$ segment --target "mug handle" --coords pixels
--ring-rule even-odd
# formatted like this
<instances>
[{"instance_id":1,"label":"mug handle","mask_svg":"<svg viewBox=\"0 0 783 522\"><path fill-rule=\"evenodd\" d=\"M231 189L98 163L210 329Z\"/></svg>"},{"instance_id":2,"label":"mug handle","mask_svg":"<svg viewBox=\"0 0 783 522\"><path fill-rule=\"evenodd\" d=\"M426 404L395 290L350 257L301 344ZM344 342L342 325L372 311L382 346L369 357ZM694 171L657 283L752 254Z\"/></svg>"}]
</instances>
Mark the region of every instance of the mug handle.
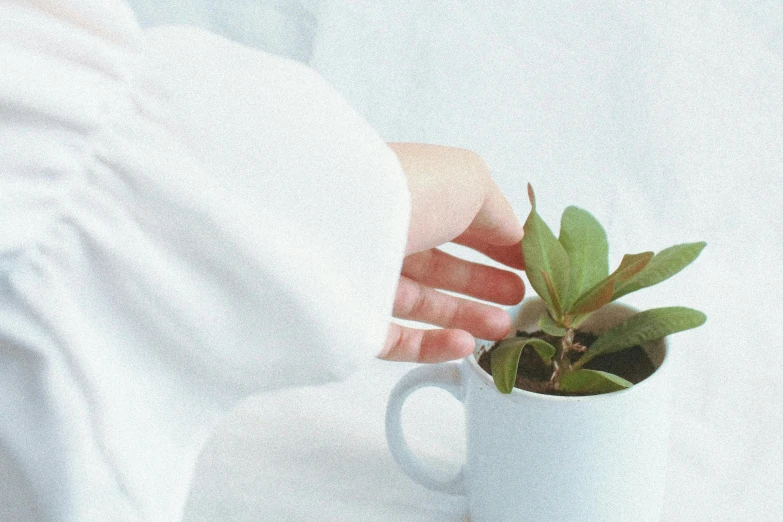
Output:
<instances>
[{"instance_id":1,"label":"mug handle","mask_svg":"<svg viewBox=\"0 0 783 522\"><path fill-rule=\"evenodd\" d=\"M412 479L433 490L454 495L465 495L464 476L464 465L454 477L445 477L426 465L412 452L405 439L401 422L401 413L404 402L411 393L423 387L437 387L445 390L463 403L464 398L459 365L454 363L444 363L440 364L420 366L410 371L399 381L390 394L386 414L386 436L390 451L395 461Z\"/></svg>"}]
</instances>

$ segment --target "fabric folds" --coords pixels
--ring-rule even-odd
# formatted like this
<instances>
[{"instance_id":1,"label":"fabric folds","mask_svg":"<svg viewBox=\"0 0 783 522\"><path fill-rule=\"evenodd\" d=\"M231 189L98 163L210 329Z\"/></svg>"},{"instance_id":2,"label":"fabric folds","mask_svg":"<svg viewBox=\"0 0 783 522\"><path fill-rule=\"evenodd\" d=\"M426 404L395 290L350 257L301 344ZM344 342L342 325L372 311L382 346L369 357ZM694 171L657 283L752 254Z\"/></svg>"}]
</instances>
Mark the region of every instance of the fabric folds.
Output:
<instances>
[{"instance_id":1,"label":"fabric folds","mask_svg":"<svg viewBox=\"0 0 783 522\"><path fill-rule=\"evenodd\" d=\"M0 491L0 505L43 520L174 520L180 517L196 455L221 416L248 395L276 387L315 384L345 377L381 350L405 245L410 202L400 165L381 139L322 78L302 65L254 51L191 28L164 28L141 32L126 7L112 2L36 2L0 3L0 59L9 72L0 83L0 332L0 472L9 487Z\"/></svg>"}]
</instances>

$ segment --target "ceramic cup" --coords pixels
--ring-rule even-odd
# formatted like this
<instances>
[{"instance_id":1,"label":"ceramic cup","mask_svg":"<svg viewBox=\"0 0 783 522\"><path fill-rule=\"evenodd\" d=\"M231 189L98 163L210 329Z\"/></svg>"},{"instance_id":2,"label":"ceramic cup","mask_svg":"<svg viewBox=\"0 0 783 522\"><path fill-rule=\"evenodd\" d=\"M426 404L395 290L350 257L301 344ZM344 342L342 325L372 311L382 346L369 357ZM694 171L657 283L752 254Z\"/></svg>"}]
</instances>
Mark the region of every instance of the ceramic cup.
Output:
<instances>
[{"instance_id":1,"label":"ceramic cup","mask_svg":"<svg viewBox=\"0 0 783 522\"><path fill-rule=\"evenodd\" d=\"M497 392L491 376L478 365L475 354L459 362L417 367L403 377L390 394L386 416L386 434L391 453L400 467L417 482L436 491L467 496L472 522L525 521L656 521L660 519L664 492L670 422L668 374L666 360L667 346L665 340L644 347L657 369L650 377L626 390L596 396L574 397L551 396L515 389L508 396ZM447 391L464 404L466 423L466 461L457 476L446 477L429 468L412 453L405 440L400 418L403 404L410 394L421 387L438 387ZM636 310L620 305L609 305L590 318L584 329L598 333L632 315ZM531 332L543 308L543 303L536 299L524 302L515 325Z\"/></svg>"}]
</instances>

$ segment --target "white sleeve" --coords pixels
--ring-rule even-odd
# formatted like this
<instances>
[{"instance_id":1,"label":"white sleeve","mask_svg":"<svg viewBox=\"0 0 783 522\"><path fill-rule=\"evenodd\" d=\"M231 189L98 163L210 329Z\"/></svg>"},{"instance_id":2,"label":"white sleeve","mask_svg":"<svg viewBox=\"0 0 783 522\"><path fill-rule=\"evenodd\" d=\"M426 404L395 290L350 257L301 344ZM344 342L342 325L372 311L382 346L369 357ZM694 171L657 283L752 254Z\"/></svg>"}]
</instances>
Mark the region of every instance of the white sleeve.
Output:
<instances>
[{"instance_id":1,"label":"white sleeve","mask_svg":"<svg viewBox=\"0 0 783 522\"><path fill-rule=\"evenodd\" d=\"M398 159L376 134L321 77L300 64L263 54L194 29L166 28L144 33L110 6L104 10L85 8L74 2L41 1L0 6L0 62L9 65L0 86L0 266L0 478L15 487L0 488L0 511L28 496L44 520L173 520L180 515L198 450L220 416L246 395L275 387L312 384L343 378L380 351L385 337L406 240L410 200ZM101 26L100 13L114 12L111 25Z\"/></svg>"}]
</instances>

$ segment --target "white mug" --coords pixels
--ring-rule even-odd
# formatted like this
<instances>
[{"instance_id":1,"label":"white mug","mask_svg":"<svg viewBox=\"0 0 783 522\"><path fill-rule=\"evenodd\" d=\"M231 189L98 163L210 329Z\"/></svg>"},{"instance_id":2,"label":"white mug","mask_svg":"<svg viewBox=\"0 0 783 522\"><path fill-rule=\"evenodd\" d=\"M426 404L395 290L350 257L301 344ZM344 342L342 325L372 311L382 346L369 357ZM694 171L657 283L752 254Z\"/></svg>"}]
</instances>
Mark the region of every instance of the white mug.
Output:
<instances>
[{"instance_id":1,"label":"white mug","mask_svg":"<svg viewBox=\"0 0 783 522\"><path fill-rule=\"evenodd\" d=\"M391 453L400 467L417 482L434 490L457 495L467 495L472 522L549 521L635 521L656 521L660 519L664 493L670 423L668 374L666 360L667 344L664 340L644 346L657 369L651 376L626 390L595 396L571 397L544 395L517 389L506 395L497 391L491 377L477 363L476 354L458 362L419 367L406 374L391 392L386 413L386 434ZM445 477L430 469L412 453L405 440L400 420L403 403L410 394L420 388L430 386L443 388L464 404L466 423L466 462L457 476ZM622 305L610 305L595 314L585 326L586 330L598 333L636 312ZM531 330L544 307L542 301L536 299L525 302L517 321L518 328Z\"/></svg>"}]
</instances>

